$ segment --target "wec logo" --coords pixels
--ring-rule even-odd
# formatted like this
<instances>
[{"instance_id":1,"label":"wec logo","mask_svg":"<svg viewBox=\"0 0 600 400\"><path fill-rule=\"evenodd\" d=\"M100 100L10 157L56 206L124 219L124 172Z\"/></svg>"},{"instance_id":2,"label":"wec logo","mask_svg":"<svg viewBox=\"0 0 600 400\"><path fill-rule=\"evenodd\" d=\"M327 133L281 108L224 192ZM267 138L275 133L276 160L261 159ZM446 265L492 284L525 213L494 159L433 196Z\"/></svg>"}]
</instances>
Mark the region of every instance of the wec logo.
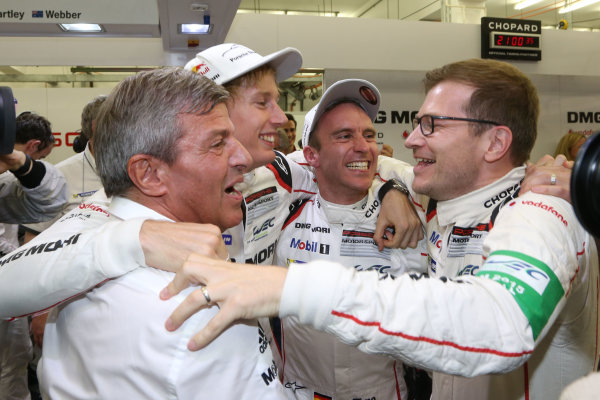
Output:
<instances>
[{"instance_id":1,"label":"wec logo","mask_svg":"<svg viewBox=\"0 0 600 400\"><path fill-rule=\"evenodd\" d=\"M255 237L269 228L274 226L273 220L274 222L275 217L274 217L262 222L264 223L260 226L255 226L253 229L253 237Z\"/></svg>"},{"instance_id":2,"label":"wec logo","mask_svg":"<svg viewBox=\"0 0 600 400\"><path fill-rule=\"evenodd\" d=\"M539 294L543 294L551 279L549 275L541 268L533 264L513 256L500 254L492 254L481 268L477 275L488 272L495 272L504 274L506 276L510 276L525 284L534 290Z\"/></svg>"}]
</instances>

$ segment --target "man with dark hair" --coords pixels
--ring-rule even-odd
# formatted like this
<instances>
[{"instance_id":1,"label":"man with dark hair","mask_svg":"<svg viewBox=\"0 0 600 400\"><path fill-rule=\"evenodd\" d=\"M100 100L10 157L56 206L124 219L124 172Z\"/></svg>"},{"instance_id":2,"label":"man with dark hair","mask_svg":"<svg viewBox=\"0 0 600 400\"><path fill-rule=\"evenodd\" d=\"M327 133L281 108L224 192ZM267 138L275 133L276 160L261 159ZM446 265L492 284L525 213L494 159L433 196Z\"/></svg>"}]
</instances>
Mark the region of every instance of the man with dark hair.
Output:
<instances>
[{"instance_id":1,"label":"man with dark hair","mask_svg":"<svg viewBox=\"0 0 600 400\"><path fill-rule=\"evenodd\" d=\"M167 329L174 330L196 309L218 304L221 310L192 341L190 348L199 349L216 337L223 328L239 318L266 316L296 316L300 322L333 334L366 352L391 355L418 367L434 370L432 399L557 399L564 386L594 370L598 362L599 309L598 304L599 271L597 250L592 237L580 225L570 204L561 198L530 192L519 195L527 161L536 136L539 101L533 83L513 65L497 61L474 59L449 64L426 75L426 98L413 122L413 131L405 141L417 161L416 167L404 171L403 181L411 188L411 197L426 227L429 258L429 278L408 275L383 280L374 272L359 272L319 260L286 269L266 266L240 269L222 261L192 256L162 295L166 299L191 282L205 285L212 295L209 303L200 297L183 303L167 321ZM552 174L548 182L552 188L557 182L557 174Z\"/></svg>"},{"instance_id":2,"label":"man with dark hair","mask_svg":"<svg viewBox=\"0 0 600 400\"><path fill-rule=\"evenodd\" d=\"M34 113L28 112L23 112L16 119L16 125L14 149L21 151L32 160L38 160L44 158L50 154L54 145L54 137L52 134L50 122L44 117ZM13 251L19 246L18 235L18 224L0 224L0 255L3 256Z\"/></svg>"},{"instance_id":3,"label":"man with dark hair","mask_svg":"<svg viewBox=\"0 0 600 400\"><path fill-rule=\"evenodd\" d=\"M35 113L29 112L23 112L16 119L15 149L20 150L29 155L32 159L37 160L42 159L49 155L54 146L54 137L51 128L51 123L44 117Z\"/></svg>"},{"instance_id":4,"label":"man with dark hair","mask_svg":"<svg viewBox=\"0 0 600 400\"><path fill-rule=\"evenodd\" d=\"M67 201L67 189L65 179L53 165L42 161L37 161L37 158L43 158L51 151L54 139L50 129L50 123L44 118L28 112L22 114L18 120L17 128L20 138L16 140L15 149L9 154L0 155L0 221L14 223L24 223L48 220L58 213Z\"/></svg>"},{"instance_id":5,"label":"man with dark hair","mask_svg":"<svg viewBox=\"0 0 600 400\"><path fill-rule=\"evenodd\" d=\"M0 221L14 223L26 223L46 220L51 218L58 213L67 202L67 188L65 179L59 171L52 165L43 161L33 160L30 156L19 150L13 150L12 154L0 155Z\"/></svg>"},{"instance_id":6,"label":"man with dark hair","mask_svg":"<svg viewBox=\"0 0 600 400\"><path fill-rule=\"evenodd\" d=\"M287 122L283 124L281 128L283 129L288 137L289 143L289 148L285 149L284 154L289 154L296 151L295 143L296 141L296 137L297 123L293 115L289 113L285 113L287 118Z\"/></svg>"}]
</instances>

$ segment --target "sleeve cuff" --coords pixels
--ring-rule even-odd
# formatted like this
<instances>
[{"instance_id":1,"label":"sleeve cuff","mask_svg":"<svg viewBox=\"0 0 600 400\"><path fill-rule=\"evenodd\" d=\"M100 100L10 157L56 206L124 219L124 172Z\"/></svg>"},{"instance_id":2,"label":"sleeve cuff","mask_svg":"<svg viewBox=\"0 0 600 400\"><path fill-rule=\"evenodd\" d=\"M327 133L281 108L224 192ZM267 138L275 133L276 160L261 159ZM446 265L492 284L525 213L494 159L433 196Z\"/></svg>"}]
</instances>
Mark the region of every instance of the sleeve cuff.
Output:
<instances>
[{"instance_id":1,"label":"sleeve cuff","mask_svg":"<svg viewBox=\"0 0 600 400\"><path fill-rule=\"evenodd\" d=\"M146 218L136 218L131 220L121 221L116 224L107 224L102 228L103 232L99 234L100 238L96 244L95 253L104 255L96 258L100 261L100 267L106 276L120 276L134 269L139 266L145 266L145 259L139 238L141 227Z\"/></svg>"}]
</instances>

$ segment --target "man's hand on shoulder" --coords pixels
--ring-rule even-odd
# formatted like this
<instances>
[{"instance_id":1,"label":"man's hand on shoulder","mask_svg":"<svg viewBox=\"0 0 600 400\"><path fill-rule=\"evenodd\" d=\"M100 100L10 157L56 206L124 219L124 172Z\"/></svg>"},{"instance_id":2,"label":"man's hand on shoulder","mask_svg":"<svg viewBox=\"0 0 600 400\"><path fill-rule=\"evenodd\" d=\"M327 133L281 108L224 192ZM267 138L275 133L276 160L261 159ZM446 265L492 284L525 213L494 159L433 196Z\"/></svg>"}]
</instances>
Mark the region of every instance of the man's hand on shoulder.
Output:
<instances>
[{"instance_id":1,"label":"man's hand on shoulder","mask_svg":"<svg viewBox=\"0 0 600 400\"><path fill-rule=\"evenodd\" d=\"M530 190L536 193L549 195L561 198L571 203L570 188L570 182L573 165L573 161L567 161L563 155L560 155L555 158L549 155L545 155L534 164L528 164L526 175L521 185L520 195Z\"/></svg>"},{"instance_id":2,"label":"man's hand on shoulder","mask_svg":"<svg viewBox=\"0 0 600 400\"><path fill-rule=\"evenodd\" d=\"M188 342L188 350L195 351L201 349L210 343L226 329L237 321L278 315L282 293L288 269L283 267L259 265L239 264L214 259L195 254L190 256L186 263L176 274L174 279L166 288L161 291L160 298L166 300L177 294L190 285L201 286L186 297L173 312L165 324L167 331L173 331L179 328L187 319L200 310L215 306L220 309L213 318Z\"/></svg>"},{"instance_id":3,"label":"man's hand on shoulder","mask_svg":"<svg viewBox=\"0 0 600 400\"><path fill-rule=\"evenodd\" d=\"M147 265L160 269L176 273L192 253L200 254L212 258L224 260L229 257L219 228L210 224L202 224L148 220L143 223L140 233L140 241Z\"/></svg>"}]
</instances>

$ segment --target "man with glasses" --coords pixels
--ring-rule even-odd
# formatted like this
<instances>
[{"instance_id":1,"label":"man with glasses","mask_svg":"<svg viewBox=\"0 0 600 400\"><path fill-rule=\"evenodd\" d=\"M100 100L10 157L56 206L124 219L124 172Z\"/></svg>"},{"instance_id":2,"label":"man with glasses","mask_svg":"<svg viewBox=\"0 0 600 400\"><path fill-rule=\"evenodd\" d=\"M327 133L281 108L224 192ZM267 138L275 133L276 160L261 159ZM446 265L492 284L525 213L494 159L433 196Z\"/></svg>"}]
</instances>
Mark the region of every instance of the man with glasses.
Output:
<instances>
[{"instance_id":1,"label":"man with glasses","mask_svg":"<svg viewBox=\"0 0 600 400\"><path fill-rule=\"evenodd\" d=\"M598 306L598 257L593 239L580 225L570 204L562 199L528 191L517 198L525 172L525 165L536 138L539 101L535 87L526 76L508 63L476 59L449 64L426 74L424 82L427 95L405 145L413 150L417 166L402 173L426 227L429 258L429 278L409 275L383 280L374 272L359 272L320 260L286 269L271 267L237 269L232 265L198 256L193 258L162 294L165 299L191 282L200 283L211 295L211 303L200 299L183 303L169 318L165 326L174 331L195 309L218 304L219 314L189 343L192 349L202 348L235 319L269 315L294 316L302 323L333 334L366 352L391 355L413 365L434 371L432 399L557 399L564 386L594 370L598 362L599 311ZM553 188L559 178L554 173L548 181Z\"/></svg>"}]
</instances>

